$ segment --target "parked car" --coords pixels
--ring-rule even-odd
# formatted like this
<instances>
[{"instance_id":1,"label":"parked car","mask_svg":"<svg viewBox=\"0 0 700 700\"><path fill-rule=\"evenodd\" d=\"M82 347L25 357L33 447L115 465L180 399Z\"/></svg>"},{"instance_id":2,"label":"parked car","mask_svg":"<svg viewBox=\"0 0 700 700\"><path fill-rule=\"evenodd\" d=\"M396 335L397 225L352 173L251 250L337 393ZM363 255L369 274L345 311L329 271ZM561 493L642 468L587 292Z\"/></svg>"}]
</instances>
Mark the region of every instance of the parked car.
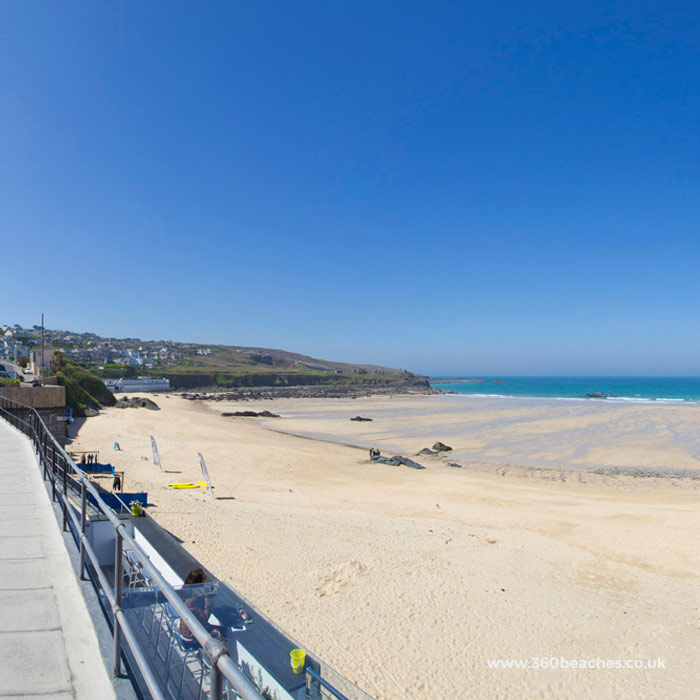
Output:
<instances>
[{"instance_id":1,"label":"parked car","mask_svg":"<svg viewBox=\"0 0 700 700\"><path fill-rule=\"evenodd\" d=\"M0 377L4 378L11 379L21 378L19 374L13 369L8 365L4 364L0 364Z\"/></svg>"}]
</instances>

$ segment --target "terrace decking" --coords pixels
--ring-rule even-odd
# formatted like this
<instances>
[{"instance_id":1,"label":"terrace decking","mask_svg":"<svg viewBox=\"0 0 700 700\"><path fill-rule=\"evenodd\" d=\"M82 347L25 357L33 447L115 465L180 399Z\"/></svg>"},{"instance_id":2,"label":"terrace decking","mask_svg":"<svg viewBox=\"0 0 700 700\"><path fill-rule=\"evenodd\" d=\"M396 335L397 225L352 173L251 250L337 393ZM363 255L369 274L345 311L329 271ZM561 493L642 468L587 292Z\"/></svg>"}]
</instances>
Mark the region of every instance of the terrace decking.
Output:
<instances>
[{"instance_id":1,"label":"terrace decking","mask_svg":"<svg viewBox=\"0 0 700 700\"><path fill-rule=\"evenodd\" d=\"M4 421L0 422L0 572L0 697L83 698L114 698L114 691L101 657L92 623L77 583L31 444L27 438Z\"/></svg>"}]
</instances>

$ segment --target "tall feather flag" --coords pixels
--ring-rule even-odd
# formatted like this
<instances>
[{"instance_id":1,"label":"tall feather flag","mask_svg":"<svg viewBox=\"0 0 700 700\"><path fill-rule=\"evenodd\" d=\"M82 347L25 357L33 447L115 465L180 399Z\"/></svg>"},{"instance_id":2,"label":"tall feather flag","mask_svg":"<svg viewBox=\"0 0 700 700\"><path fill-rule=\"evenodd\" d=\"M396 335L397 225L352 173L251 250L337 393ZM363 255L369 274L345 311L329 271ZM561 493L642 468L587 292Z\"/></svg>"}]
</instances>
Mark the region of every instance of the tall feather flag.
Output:
<instances>
[{"instance_id":1,"label":"tall feather flag","mask_svg":"<svg viewBox=\"0 0 700 700\"><path fill-rule=\"evenodd\" d=\"M201 453L198 453L200 460L200 464L209 492L213 494L212 488L210 480L204 459Z\"/></svg>"},{"instance_id":2,"label":"tall feather flag","mask_svg":"<svg viewBox=\"0 0 700 700\"><path fill-rule=\"evenodd\" d=\"M161 463L160 462L158 449L155 438L151 435L150 437L153 453L153 462L162 469Z\"/></svg>"}]
</instances>

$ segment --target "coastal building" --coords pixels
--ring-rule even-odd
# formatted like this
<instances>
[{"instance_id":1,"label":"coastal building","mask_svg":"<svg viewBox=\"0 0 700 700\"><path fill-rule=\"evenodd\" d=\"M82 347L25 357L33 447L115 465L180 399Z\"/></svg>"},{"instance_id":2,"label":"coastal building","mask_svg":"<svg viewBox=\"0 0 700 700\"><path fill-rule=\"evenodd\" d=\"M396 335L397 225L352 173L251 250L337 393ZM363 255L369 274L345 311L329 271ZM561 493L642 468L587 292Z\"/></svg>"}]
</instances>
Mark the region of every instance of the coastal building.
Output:
<instances>
[{"instance_id":1,"label":"coastal building","mask_svg":"<svg viewBox=\"0 0 700 700\"><path fill-rule=\"evenodd\" d=\"M62 351L49 344L38 345L31 350L29 354L29 365L32 374L37 375L46 374L51 371L51 365L55 355Z\"/></svg>"},{"instance_id":2,"label":"coastal building","mask_svg":"<svg viewBox=\"0 0 700 700\"><path fill-rule=\"evenodd\" d=\"M114 359L114 364L117 364L129 366L139 366L143 364L143 359L139 355L137 351L130 350L128 351L122 351L122 354L118 357Z\"/></svg>"},{"instance_id":3,"label":"coastal building","mask_svg":"<svg viewBox=\"0 0 700 700\"><path fill-rule=\"evenodd\" d=\"M148 377L140 377L136 379L121 378L119 379L107 379L104 382L108 389L114 393L121 392L157 392L170 390L170 383L168 379L155 379Z\"/></svg>"},{"instance_id":4,"label":"coastal building","mask_svg":"<svg viewBox=\"0 0 700 700\"><path fill-rule=\"evenodd\" d=\"M16 360L22 356L28 356L29 350L25 344L12 337L6 338L0 338L0 358L7 360Z\"/></svg>"},{"instance_id":5,"label":"coastal building","mask_svg":"<svg viewBox=\"0 0 700 700\"><path fill-rule=\"evenodd\" d=\"M66 357L71 360L75 361L84 362L89 362L92 358L90 351L85 348L77 347L65 351Z\"/></svg>"}]
</instances>

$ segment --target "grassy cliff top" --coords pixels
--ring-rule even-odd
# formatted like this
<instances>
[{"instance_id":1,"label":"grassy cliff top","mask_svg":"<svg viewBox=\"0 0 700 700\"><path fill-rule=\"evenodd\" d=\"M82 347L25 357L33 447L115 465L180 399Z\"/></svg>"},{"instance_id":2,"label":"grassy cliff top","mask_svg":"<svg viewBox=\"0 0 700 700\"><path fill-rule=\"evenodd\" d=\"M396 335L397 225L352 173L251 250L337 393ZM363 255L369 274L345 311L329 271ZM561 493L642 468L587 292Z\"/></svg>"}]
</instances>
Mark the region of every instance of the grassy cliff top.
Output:
<instances>
[{"instance_id":1,"label":"grassy cliff top","mask_svg":"<svg viewBox=\"0 0 700 700\"><path fill-rule=\"evenodd\" d=\"M300 372L306 374L310 372L354 374L364 375L371 374L411 376L408 372L398 369L366 364L356 364L324 360L292 352L277 349L233 346L205 346L181 344L175 350L185 356L169 367L169 371L190 372L252 372L256 373L267 372ZM211 350L211 355L200 355L197 350L206 348Z\"/></svg>"}]
</instances>

